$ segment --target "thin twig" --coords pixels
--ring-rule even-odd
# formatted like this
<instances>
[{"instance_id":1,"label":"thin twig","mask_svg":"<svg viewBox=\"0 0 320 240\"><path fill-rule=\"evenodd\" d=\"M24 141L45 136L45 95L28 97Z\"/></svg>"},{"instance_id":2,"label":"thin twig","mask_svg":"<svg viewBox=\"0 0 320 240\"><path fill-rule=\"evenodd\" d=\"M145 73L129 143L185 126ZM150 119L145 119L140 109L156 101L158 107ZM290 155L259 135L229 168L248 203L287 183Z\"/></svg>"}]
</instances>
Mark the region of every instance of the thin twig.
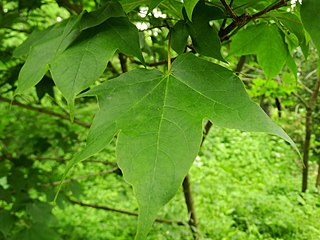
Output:
<instances>
[{"instance_id":1,"label":"thin twig","mask_svg":"<svg viewBox=\"0 0 320 240\"><path fill-rule=\"evenodd\" d=\"M119 76L120 74L111 62L109 61L107 65L107 66L113 74Z\"/></svg>"},{"instance_id":2,"label":"thin twig","mask_svg":"<svg viewBox=\"0 0 320 240\"><path fill-rule=\"evenodd\" d=\"M45 114L49 115L62 119L66 120L70 120L70 118L68 115L64 115L53 111L42 108L37 107L25 104L20 102L16 100L11 101L13 100L7 98L1 97L0 98L0 102L5 102L15 106L17 106L30 110ZM77 124L86 128L90 128L91 123L84 122L80 120L76 119L74 119L73 123Z\"/></svg>"},{"instance_id":3,"label":"thin twig","mask_svg":"<svg viewBox=\"0 0 320 240\"><path fill-rule=\"evenodd\" d=\"M238 21L238 17L235 13L230 6L230 4L229 6L225 0L220 0L220 1L228 13L234 20L235 21L237 22Z\"/></svg>"},{"instance_id":4,"label":"thin twig","mask_svg":"<svg viewBox=\"0 0 320 240\"><path fill-rule=\"evenodd\" d=\"M122 53L120 53L118 54L121 67L122 72L124 73L128 71L127 62L127 56Z\"/></svg>"},{"instance_id":5,"label":"thin twig","mask_svg":"<svg viewBox=\"0 0 320 240\"><path fill-rule=\"evenodd\" d=\"M280 0L270 5L258 12L252 15L246 14L240 15L237 19L237 21L233 20L233 22L229 24L226 28L221 28L219 32L220 39L221 41L225 41L229 39L230 37L230 33L234 31L237 31L251 21L256 19L269 12L273 10L275 10L284 6L287 6L288 0Z\"/></svg>"},{"instance_id":6,"label":"thin twig","mask_svg":"<svg viewBox=\"0 0 320 240\"><path fill-rule=\"evenodd\" d=\"M163 65L165 65L169 62L166 60L161 60L157 62L145 63L145 65L149 67L153 67ZM140 65L144 65L140 62L135 60L131 60L132 63ZM174 59L176 58L171 58L171 63Z\"/></svg>"},{"instance_id":7,"label":"thin twig","mask_svg":"<svg viewBox=\"0 0 320 240\"><path fill-rule=\"evenodd\" d=\"M307 108L309 108L308 104L301 96L294 92L292 94L299 99L302 104Z\"/></svg>"},{"instance_id":8,"label":"thin twig","mask_svg":"<svg viewBox=\"0 0 320 240\"><path fill-rule=\"evenodd\" d=\"M98 209L115 212L137 217L138 215L138 213L125 210L118 209L105 206L98 205L94 204L85 203L80 201L74 200L69 198L70 202L71 202L78 205ZM176 224L181 226L185 226L187 224L182 221L165 219L160 219L158 218L154 220L157 221L155 222L170 224Z\"/></svg>"}]
</instances>

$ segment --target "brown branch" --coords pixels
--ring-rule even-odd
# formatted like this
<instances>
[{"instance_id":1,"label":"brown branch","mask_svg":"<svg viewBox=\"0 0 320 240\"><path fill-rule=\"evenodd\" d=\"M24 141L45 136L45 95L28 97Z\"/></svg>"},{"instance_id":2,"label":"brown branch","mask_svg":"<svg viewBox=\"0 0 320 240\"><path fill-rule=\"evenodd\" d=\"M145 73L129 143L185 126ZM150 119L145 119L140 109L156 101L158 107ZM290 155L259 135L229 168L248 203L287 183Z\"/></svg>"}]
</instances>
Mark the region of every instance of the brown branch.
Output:
<instances>
[{"instance_id":1,"label":"brown branch","mask_svg":"<svg viewBox=\"0 0 320 240\"><path fill-rule=\"evenodd\" d=\"M251 16L250 20L252 20L256 19L265 14L273 10L275 10L284 6L287 6L288 1L286 0L281 0L279 1L274 3L266 7L266 8Z\"/></svg>"},{"instance_id":2,"label":"brown branch","mask_svg":"<svg viewBox=\"0 0 320 240\"><path fill-rule=\"evenodd\" d=\"M153 67L162 65L166 65L167 64L167 60L161 60L161 61L149 63L145 63L145 65L149 67ZM131 60L132 63L140 65L144 65L140 62L135 60ZM172 61L176 58L172 58L171 61Z\"/></svg>"},{"instance_id":3,"label":"brown branch","mask_svg":"<svg viewBox=\"0 0 320 240\"><path fill-rule=\"evenodd\" d=\"M137 217L138 215L138 213L125 210L117 209L105 206L102 206L94 204L85 203L80 201L74 200L69 198L70 202L71 202L78 205L98 209L115 212ZM159 218L155 219L156 222L170 224L175 224L185 226L186 224L182 221L173 220L165 219L157 219Z\"/></svg>"},{"instance_id":4,"label":"brown branch","mask_svg":"<svg viewBox=\"0 0 320 240\"><path fill-rule=\"evenodd\" d=\"M62 119L66 120L70 120L70 118L68 115L64 115L56 112L38 107L33 106L25 104L15 100L7 99L9 98L0 97L0 102L4 102L17 106L30 110L45 114L49 115ZM78 125L88 128L90 128L91 123L87 123L77 119L73 119L75 120L73 122Z\"/></svg>"},{"instance_id":5,"label":"brown branch","mask_svg":"<svg viewBox=\"0 0 320 240\"><path fill-rule=\"evenodd\" d=\"M246 14L240 15L237 19L237 21L233 20L233 22L229 24L226 28L221 28L219 32L219 36L221 41L229 40L230 36L228 36L231 32L239 30L241 28L251 21L256 19L269 12L273 10L275 10L284 6L287 6L288 0L280 0L270 5L258 12L252 15Z\"/></svg>"},{"instance_id":6,"label":"brown branch","mask_svg":"<svg viewBox=\"0 0 320 240\"><path fill-rule=\"evenodd\" d=\"M184 178L183 185L183 189L185 200L187 207L189 219L188 222L190 228L194 239L198 239L199 237L197 231L198 225L195 208L194 206L194 202L191 190L190 179L189 175L188 175Z\"/></svg>"},{"instance_id":7,"label":"brown branch","mask_svg":"<svg viewBox=\"0 0 320 240\"><path fill-rule=\"evenodd\" d=\"M242 70L245 64L246 60L246 56L244 55L242 55L239 60L236 66L235 71L236 75L240 75L239 74Z\"/></svg>"},{"instance_id":8,"label":"brown branch","mask_svg":"<svg viewBox=\"0 0 320 240\"><path fill-rule=\"evenodd\" d=\"M228 13L233 19L235 22L238 22L238 17L235 13L230 6L230 4L229 6L225 0L220 0L220 1Z\"/></svg>"},{"instance_id":9,"label":"brown branch","mask_svg":"<svg viewBox=\"0 0 320 240\"><path fill-rule=\"evenodd\" d=\"M119 53L119 59L122 71L124 73L128 71L127 62L127 56L122 53Z\"/></svg>"},{"instance_id":10,"label":"brown branch","mask_svg":"<svg viewBox=\"0 0 320 240\"><path fill-rule=\"evenodd\" d=\"M113 74L119 76L117 75L121 75L120 74L111 62L109 61L107 65L107 66Z\"/></svg>"},{"instance_id":11,"label":"brown branch","mask_svg":"<svg viewBox=\"0 0 320 240\"><path fill-rule=\"evenodd\" d=\"M318 188L319 190L320 186L320 161L318 164L318 169L317 173L316 184L315 183L316 188Z\"/></svg>"}]
</instances>

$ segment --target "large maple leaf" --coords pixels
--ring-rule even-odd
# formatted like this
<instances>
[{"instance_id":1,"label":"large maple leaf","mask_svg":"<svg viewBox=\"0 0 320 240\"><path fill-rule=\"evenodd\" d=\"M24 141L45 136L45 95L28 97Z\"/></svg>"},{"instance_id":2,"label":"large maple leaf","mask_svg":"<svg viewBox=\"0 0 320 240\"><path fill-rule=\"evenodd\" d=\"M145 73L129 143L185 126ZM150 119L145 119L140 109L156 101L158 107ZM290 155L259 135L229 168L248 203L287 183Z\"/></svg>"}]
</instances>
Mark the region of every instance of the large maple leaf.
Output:
<instances>
[{"instance_id":1,"label":"large maple leaf","mask_svg":"<svg viewBox=\"0 0 320 240\"><path fill-rule=\"evenodd\" d=\"M292 141L280 127L273 123L258 105L251 101L246 92L241 81L229 70L213 63L201 59L191 54L182 54L173 63L171 73L164 75L159 70L136 69L104 83L84 94L88 96L97 95L100 107L100 111L96 115L88 136L86 148L73 159L72 164L87 158L104 148L117 133L117 160L127 182L132 185L139 205L139 218L136 239L145 239L159 209L174 196L181 184L198 152L202 136L203 121L208 119L218 126L238 129L246 131L266 132L277 135L294 145Z\"/></svg>"}]
</instances>

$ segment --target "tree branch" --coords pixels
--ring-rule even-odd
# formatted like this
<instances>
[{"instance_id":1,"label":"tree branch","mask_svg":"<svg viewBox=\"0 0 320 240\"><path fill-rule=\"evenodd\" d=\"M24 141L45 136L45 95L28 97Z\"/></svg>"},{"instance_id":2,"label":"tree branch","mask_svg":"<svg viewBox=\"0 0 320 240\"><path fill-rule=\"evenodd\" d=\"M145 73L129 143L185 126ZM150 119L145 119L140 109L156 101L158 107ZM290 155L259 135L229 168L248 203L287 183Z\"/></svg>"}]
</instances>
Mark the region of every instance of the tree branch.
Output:
<instances>
[{"instance_id":1,"label":"tree branch","mask_svg":"<svg viewBox=\"0 0 320 240\"><path fill-rule=\"evenodd\" d=\"M119 76L117 75L121 75L120 74L111 62L109 61L107 65L107 66L113 74Z\"/></svg>"},{"instance_id":2,"label":"tree branch","mask_svg":"<svg viewBox=\"0 0 320 240\"><path fill-rule=\"evenodd\" d=\"M153 67L162 65L166 65L167 64L167 60L161 60L157 62L145 63L145 65L149 67ZM131 62L135 64L142 65L142 63L138 61L134 60L131 60ZM174 61L175 58L173 58L172 57L171 62Z\"/></svg>"},{"instance_id":3,"label":"tree branch","mask_svg":"<svg viewBox=\"0 0 320 240\"><path fill-rule=\"evenodd\" d=\"M30 110L45 114L49 115L62 119L66 120L70 120L70 117L67 115L60 114L53 111L37 107L36 107L22 103L18 101L9 99L8 98L0 97L0 102L4 102L17 106ZM73 122L78 125L82 126L86 128L90 128L91 123L87 123L77 119L73 119L75 120Z\"/></svg>"},{"instance_id":4,"label":"tree branch","mask_svg":"<svg viewBox=\"0 0 320 240\"><path fill-rule=\"evenodd\" d=\"M96 159L88 159L86 160L81 161L83 162L87 162L100 163L106 165L112 166L114 167L118 165L115 162L107 161ZM40 157L36 158L32 158L32 160L38 160L42 161L43 160L49 160L65 162L71 160L71 159L60 158L54 157ZM1 156L0 159L1 161Z\"/></svg>"},{"instance_id":5,"label":"tree branch","mask_svg":"<svg viewBox=\"0 0 320 240\"><path fill-rule=\"evenodd\" d=\"M240 15L242 16L237 17L237 20L235 20L225 28L221 28L219 32L219 36L221 41L229 40L230 36L228 36L231 32L235 30L236 31L243 27L244 26L252 20L256 19L269 12L273 10L275 10L284 6L287 6L288 0L280 0L270 5L258 12L252 15L246 14Z\"/></svg>"},{"instance_id":6,"label":"tree branch","mask_svg":"<svg viewBox=\"0 0 320 240\"><path fill-rule=\"evenodd\" d=\"M119 53L119 59L122 71L124 73L128 71L127 62L127 56L122 53Z\"/></svg>"},{"instance_id":7,"label":"tree branch","mask_svg":"<svg viewBox=\"0 0 320 240\"><path fill-rule=\"evenodd\" d=\"M189 218L188 223L190 227L194 239L198 239L198 236L197 231L198 225L195 208L192 194L191 190L190 179L189 175L188 175L184 178L183 185L183 189L185 200L187 206L188 214Z\"/></svg>"},{"instance_id":8,"label":"tree branch","mask_svg":"<svg viewBox=\"0 0 320 240\"><path fill-rule=\"evenodd\" d=\"M230 6L230 4L229 6L225 0L220 0L220 1L228 13L233 19L234 21L238 22L238 17L234 12Z\"/></svg>"},{"instance_id":9,"label":"tree branch","mask_svg":"<svg viewBox=\"0 0 320 240\"><path fill-rule=\"evenodd\" d=\"M309 106L307 102L299 95L297 93L293 92L292 94L300 100L300 102L305 106L303 107L309 108Z\"/></svg>"},{"instance_id":10,"label":"tree branch","mask_svg":"<svg viewBox=\"0 0 320 240\"><path fill-rule=\"evenodd\" d=\"M69 198L69 201L75 204L82 206L89 207L93 208L98 209L115 212L124 214L132 216L138 216L138 213L125 210L117 209L105 206L102 206L94 204L85 203L80 201L74 200ZM173 220L165 219L160 219L158 218L154 220L157 221L155 222L170 224L175 224L185 226L186 224L182 221Z\"/></svg>"}]
</instances>

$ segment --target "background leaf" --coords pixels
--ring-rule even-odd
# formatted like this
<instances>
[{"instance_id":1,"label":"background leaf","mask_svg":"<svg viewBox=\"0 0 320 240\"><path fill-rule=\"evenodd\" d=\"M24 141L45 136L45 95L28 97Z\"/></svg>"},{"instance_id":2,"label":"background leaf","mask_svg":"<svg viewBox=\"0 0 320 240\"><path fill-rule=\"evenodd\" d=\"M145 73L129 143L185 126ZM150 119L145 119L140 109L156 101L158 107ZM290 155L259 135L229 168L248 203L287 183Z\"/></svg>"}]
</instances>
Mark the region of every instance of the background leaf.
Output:
<instances>
[{"instance_id":1,"label":"background leaf","mask_svg":"<svg viewBox=\"0 0 320 240\"><path fill-rule=\"evenodd\" d=\"M84 14L82 20L81 18L80 26L80 30L82 31L86 29L94 27L99 25L110 18L115 17L126 17L126 16L121 6L118 2L112 1L110 1L104 6L95 11L87 13Z\"/></svg>"},{"instance_id":2,"label":"background leaf","mask_svg":"<svg viewBox=\"0 0 320 240\"><path fill-rule=\"evenodd\" d=\"M18 83L18 87L16 93L16 95L32 87L40 81L48 70L48 65L54 58L58 54L67 48L78 35L79 31L76 26L80 17L78 18L74 17L55 25L44 32L41 39L37 40L35 38L39 34L35 34L31 40L21 47L20 53L16 53L19 54L26 53L28 48L30 49L30 53L19 74Z\"/></svg>"},{"instance_id":3,"label":"background leaf","mask_svg":"<svg viewBox=\"0 0 320 240\"><path fill-rule=\"evenodd\" d=\"M185 49L187 44L187 40L189 35L187 27L186 22L182 20L181 20L177 22L172 29L171 38L171 46L178 54L182 54L183 53Z\"/></svg>"},{"instance_id":4,"label":"background leaf","mask_svg":"<svg viewBox=\"0 0 320 240\"><path fill-rule=\"evenodd\" d=\"M320 33L319 29L320 15L319 17L320 6L319 1L315 0L304 0L302 5L301 8L301 13L300 11L302 21L305 28L308 32L310 34L311 38L315 45L318 51L319 56L320 54Z\"/></svg>"},{"instance_id":5,"label":"background leaf","mask_svg":"<svg viewBox=\"0 0 320 240\"><path fill-rule=\"evenodd\" d=\"M140 50L138 32L135 26L126 18L111 18L96 28L89 29L80 36L78 41L56 58L50 68L50 71L57 86L67 100L69 104L72 104L76 95L96 81L103 72L106 67L107 63L113 55L117 49L129 55L133 55L143 62L143 58Z\"/></svg>"},{"instance_id":6,"label":"background leaf","mask_svg":"<svg viewBox=\"0 0 320 240\"><path fill-rule=\"evenodd\" d=\"M259 24L257 25L253 25L243 30L236 35L232 38L231 47L231 54L238 55L238 56L252 54L256 54L258 62L261 66L264 71L267 78L270 79L276 76L281 70L287 58L288 51L283 39L277 27L273 24Z\"/></svg>"},{"instance_id":7,"label":"background leaf","mask_svg":"<svg viewBox=\"0 0 320 240\"><path fill-rule=\"evenodd\" d=\"M212 57L221 61L225 61L222 56L220 50L221 52L221 45L217 30L213 27L209 25L209 19L210 21L212 16L209 11L213 9L208 10L204 2L200 1L197 5L194 10L194 16L192 22L187 23L188 30L192 39L193 46L197 51L199 53L206 56Z\"/></svg>"}]
</instances>

